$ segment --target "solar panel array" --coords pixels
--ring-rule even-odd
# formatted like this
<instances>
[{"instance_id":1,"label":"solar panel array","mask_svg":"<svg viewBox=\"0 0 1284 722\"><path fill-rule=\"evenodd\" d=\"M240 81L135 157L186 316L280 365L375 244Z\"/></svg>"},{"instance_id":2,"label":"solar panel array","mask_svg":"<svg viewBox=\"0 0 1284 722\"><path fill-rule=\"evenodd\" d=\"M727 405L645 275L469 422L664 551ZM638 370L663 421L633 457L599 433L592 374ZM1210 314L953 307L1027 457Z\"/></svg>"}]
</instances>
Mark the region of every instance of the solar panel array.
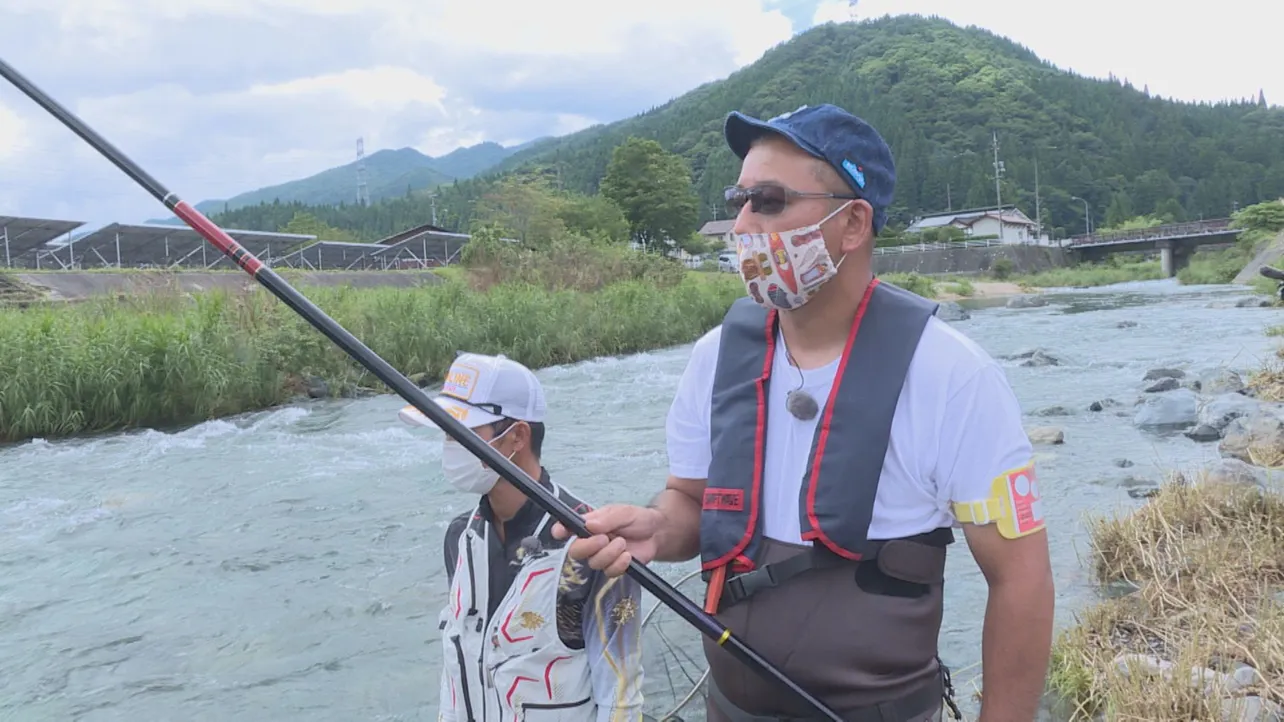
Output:
<instances>
[{"instance_id":1,"label":"solar panel array","mask_svg":"<svg viewBox=\"0 0 1284 722\"><path fill-rule=\"evenodd\" d=\"M3 244L4 264L8 267L36 267L36 260L41 249L50 242L64 235L69 235L73 230L82 226L84 222L52 219L6 216L0 216L0 240Z\"/></svg>"},{"instance_id":2,"label":"solar panel array","mask_svg":"<svg viewBox=\"0 0 1284 722\"><path fill-rule=\"evenodd\" d=\"M85 224L75 221L9 216L0 216L0 249L5 267L54 269L113 268L150 268L193 269L236 268L233 262L192 229L183 225L113 223L77 237L72 232ZM399 232L376 243L354 243L319 240L313 235L227 229L223 230L267 265L318 270L382 270L437 267L456 262L469 236L426 224Z\"/></svg>"}]
</instances>

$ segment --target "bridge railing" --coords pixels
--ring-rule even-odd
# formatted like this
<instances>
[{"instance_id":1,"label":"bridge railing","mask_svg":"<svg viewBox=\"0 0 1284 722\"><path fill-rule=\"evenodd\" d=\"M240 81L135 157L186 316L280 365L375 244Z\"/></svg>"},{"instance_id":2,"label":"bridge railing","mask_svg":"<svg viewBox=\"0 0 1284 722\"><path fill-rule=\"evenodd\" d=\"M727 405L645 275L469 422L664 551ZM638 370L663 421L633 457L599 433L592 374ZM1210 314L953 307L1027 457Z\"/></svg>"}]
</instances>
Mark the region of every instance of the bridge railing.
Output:
<instances>
[{"instance_id":1,"label":"bridge railing","mask_svg":"<svg viewBox=\"0 0 1284 722\"><path fill-rule=\"evenodd\" d=\"M1217 234L1230 230L1230 218L1170 224L1135 229L1108 231L1071 237L1065 242L1067 246L1094 245L1175 238Z\"/></svg>"},{"instance_id":2,"label":"bridge railing","mask_svg":"<svg viewBox=\"0 0 1284 722\"><path fill-rule=\"evenodd\" d=\"M972 240L949 242L937 242L878 247L874 251L874 255L894 254L967 248L986 247L1008 245L997 239L987 239L983 240Z\"/></svg>"}]
</instances>

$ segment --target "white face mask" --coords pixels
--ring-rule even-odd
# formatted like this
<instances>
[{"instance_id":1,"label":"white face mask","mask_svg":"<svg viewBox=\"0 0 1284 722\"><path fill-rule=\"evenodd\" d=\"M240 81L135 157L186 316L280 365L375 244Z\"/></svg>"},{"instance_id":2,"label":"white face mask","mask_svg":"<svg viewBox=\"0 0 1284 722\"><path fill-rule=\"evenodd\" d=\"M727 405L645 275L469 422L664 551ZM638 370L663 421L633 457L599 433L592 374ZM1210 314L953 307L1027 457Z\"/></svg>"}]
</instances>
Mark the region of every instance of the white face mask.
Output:
<instances>
[{"instance_id":1,"label":"white face mask","mask_svg":"<svg viewBox=\"0 0 1284 722\"><path fill-rule=\"evenodd\" d=\"M737 234L741 274L749 296L761 306L782 310L796 309L805 303L829 280L834 276L845 257L834 264L826 247L821 226L853 202L849 200L817 223L801 228L775 233Z\"/></svg>"},{"instance_id":2,"label":"white face mask","mask_svg":"<svg viewBox=\"0 0 1284 722\"><path fill-rule=\"evenodd\" d=\"M461 492L480 495L488 493L500 479L496 471L485 466L481 460L460 444L447 437L443 443L442 468L446 481ZM510 431L514 426L510 427L487 443L491 445ZM515 451L507 457L511 461Z\"/></svg>"}]
</instances>

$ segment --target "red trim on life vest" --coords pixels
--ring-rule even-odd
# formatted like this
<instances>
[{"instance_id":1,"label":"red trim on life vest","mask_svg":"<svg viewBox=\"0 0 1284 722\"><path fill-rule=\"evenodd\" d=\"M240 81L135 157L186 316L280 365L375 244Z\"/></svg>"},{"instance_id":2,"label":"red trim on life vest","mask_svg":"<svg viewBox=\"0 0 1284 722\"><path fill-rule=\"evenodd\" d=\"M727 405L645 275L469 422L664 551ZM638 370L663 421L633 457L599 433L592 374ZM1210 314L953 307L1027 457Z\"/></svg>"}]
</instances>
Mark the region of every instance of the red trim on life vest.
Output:
<instances>
[{"instance_id":1,"label":"red trim on life vest","mask_svg":"<svg viewBox=\"0 0 1284 722\"><path fill-rule=\"evenodd\" d=\"M546 692L551 702L553 695L551 673L553 665L559 661L571 659L571 656L560 656L555 658L547 664L544 675L544 679L546 686Z\"/></svg>"},{"instance_id":2,"label":"red trim on life vest","mask_svg":"<svg viewBox=\"0 0 1284 722\"><path fill-rule=\"evenodd\" d=\"M528 681L538 683L539 680L523 676L519 676L515 678L508 691L505 698L506 703L511 709L512 705L512 697L516 689L517 685L524 681Z\"/></svg>"},{"instance_id":3,"label":"red trim on life vest","mask_svg":"<svg viewBox=\"0 0 1284 722\"><path fill-rule=\"evenodd\" d=\"M524 582L519 592L524 593L531 582L539 575L553 571L552 568L546 568L530 573Z\"/></svg>"},{"instance_id":4,"label":"red trim on life vest","mask_svg":"<svg viewBox=\"0 0 1284 722\"><path fill-rule=\"evenodd\" d=\"M765 328L766 353L762 373L755 382L757 395L757 418L755 430L754 470L750 498L750 516L741 540L730 551L713 561L702 564L702 569L707 570L723 566L742 553L751 541L757 522L765 458L765 434L767 403L765 384L770 375L774 356L776 310L770 310L767 314Z\"/></svg>"},{"instance_id":5,"label":"red trim on life vest","mask_svg":"<svg viewBox=\"0 0 1284 722\"><path fill-rule=\"evenodd\" d=\"M508 633L507 628L516 609L515 607L509 611L500 627L500 631L508 642L513 643L528 640L533 638L533 635L522 636L515 638Z\"/></svg>"},{"instance_id":6,"label":"red trim on life vest","mask_svg":"<svg viewBox=\"0 0 1284 722\"><path fill-rule=\"evenodd\" d=\"M808 484L807 503L807 514L811 529L802 535L803 540L812 540L819 539L826 547L839 556L852 560L860 560L862 555L845 549L827 537L822 529L816 514L815 504L821 465L829 435L835 405L832 400L837 397L854 342L873 291L880 281L876 278L869 284L858 308L835 376L826 410L822 422L815 455Z\"/></svg>"}]
</instances>

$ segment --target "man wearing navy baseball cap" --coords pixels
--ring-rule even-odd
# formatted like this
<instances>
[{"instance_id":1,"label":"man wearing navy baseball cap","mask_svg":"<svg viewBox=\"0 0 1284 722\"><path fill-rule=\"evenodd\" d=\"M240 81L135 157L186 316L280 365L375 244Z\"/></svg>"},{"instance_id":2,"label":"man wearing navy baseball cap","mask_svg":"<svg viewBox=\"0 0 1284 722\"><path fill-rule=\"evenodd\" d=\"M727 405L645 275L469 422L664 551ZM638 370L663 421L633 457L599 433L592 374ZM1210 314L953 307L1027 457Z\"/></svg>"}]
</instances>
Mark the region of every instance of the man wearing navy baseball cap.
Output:
<instances>
[{"instance_id":1,"label":"man wearing navy baseball cap","mask_svg":"<svg viewBox=\"0 0 1284 722\"><path fill-rule=\"evenodd\" d=\"M1053 591L1042 503L1019 405L1001 367L980 347L934 315L937 305L874 277L873 249L894 194L896 175L891 150L871 124L834 105L807 106L765 121L734 112L726 118L724 138L743 163L737 184L726 189L746 292L715 329L696 342L667 418L669 479L649 507L608 505L585 516L593 537L572 542L570 554L611 575L623 573L631 559L677 561L700 557L708 586L706 608L769 661L847 720L900 722L942 719L944 701L953 709L948 673L938 657L946 549L960 528L989 588L984 625L967 625L973 642L981 646L985 684L980 719L989 722L1035 719L1051 645ZM705 640L710 671L708 719L736 722L809 716L808 708L787 691L765 683L713 641Z\"/></svg>"}]
</instances>

